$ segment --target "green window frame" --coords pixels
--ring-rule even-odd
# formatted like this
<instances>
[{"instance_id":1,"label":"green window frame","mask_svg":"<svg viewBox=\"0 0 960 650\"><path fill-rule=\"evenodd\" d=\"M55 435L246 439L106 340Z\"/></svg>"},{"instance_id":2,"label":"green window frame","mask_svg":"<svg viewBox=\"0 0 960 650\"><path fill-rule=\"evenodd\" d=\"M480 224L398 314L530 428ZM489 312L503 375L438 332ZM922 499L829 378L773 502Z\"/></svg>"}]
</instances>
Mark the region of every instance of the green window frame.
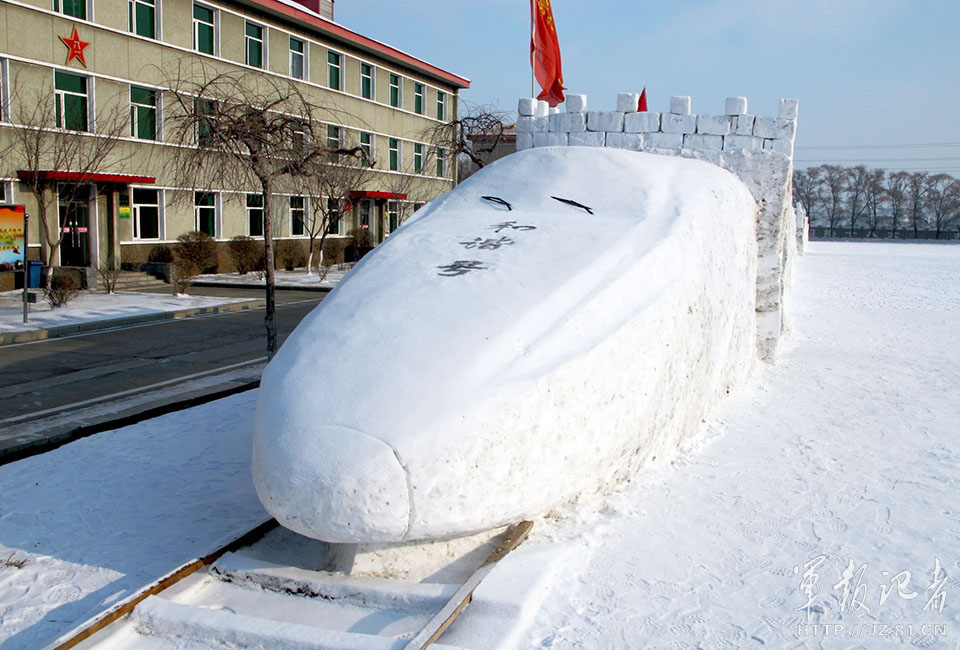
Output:
<instances>
[{"instance_id":1,"label":"green window frame","mask_svg":"<svg viewBox=\"0 0 960 650\"><path fill-rule=\"evenodd\" d=\"M419 83L414 83L414 112L422 115L424 111L424 97L425 89L423 84Z\"/></svg>"},{"instance_id":2,"label":"green window frame","mask_svg":"<svg viewBox=\"0 0 960 650\"><path fill-rule=\"evenodd\" d=\"M400 76L392 73L389 76L389 100L390 106L399 108L401 104L401 85Z\"/></svg>"},{"instance_id":3,"label":"green window frame","mask_svg":"<svg viewBox=\"0 0 960 650\"><path fill-rule=\"evenodd\" d=\"M305 55L306 45L304 41L291 37L289 41L290 54L289 69L290 76L296 79L304 80L305 76L306 67L305 65L306 59Z\"/></svg>"},{"instance_id":4,"label":"green window frame","mask_svg":"<svg viewBox=\"0 0 960 650\"><path fill-rule=\"evenodd\" d=\"M195 192L194 207L195 205L195 224L196 230L204 233L212 237L217 237L217 197L215 193L209 192Z\"/></svg>"},{"instance_id":5,"label":"green window frame","mask_svg":"<svg viewBox=\"0 0 960 650\"><path fill-rule=\"evenodd\" d=\"M340 234L340 227L343 212L332 199L328 199L327 222L327 234Z\"/></svg>"},{"instance_id":6,"label":"green window frame","mask_svg":"<svg viewBox=\"0 0 960 650\"><path fill-rule=\"evenodd\" d=\"M212 146L214 143L214 139L211 134L214 128L213 119L205 116L211 116L215 114L217 109L216 101L198 97L195 101L195 108L197 115L197 142L199 146Z\"/></svg>"},{"instance_id":7,"label":"green window frame","mask_svg":"<svg viewBox=\"0 0 960 650\"><path fill-rule=\"evenodd\" d=\"M437 158L437 177L445 177L446 167L445 163L446 159L446 154L445 149L441 148L437 148L436 154Z\"/></svg>"},{"instance_id":8,"label":"green window frame","mask_svg":"<svg viewBox=\"0 0 960 650\"><path fill-rule=\"evenodd\" d=\"M86 20L86 0L54 0L54 11L69 16L83 20Z\"/></svg>"},{"instance_id":9,"label":"green window frame","mask_svg":"<svg viewBox=\"0 0 960 650\"><path fill-rule=\"evenodd\" d=\"M245 63L250 66L260 68L264 68L264 52L265 50L264 27L250 22L245 22Z\"/></svg>"},{"instance_id":10,"label":"green window frame","mask_svg":"<svg viewBox=\"0 0 960 650\"><path fill-rule=\"evenodd\" d=\"M197 4L193 4L193 44L194 50L211 55L216 55L216 10Z\"/></svg>"},{"instance_id":11,"label":"green window frame","mask_svg":"<svg viewBox=\"0 0 960 650\"><path fill-rule=\"evenodd\" d=\"M55 71L55 111L56 127L68 130L85 132L89 130L88 113L88 90L87 77L60 71Z\"/></svg>"},{"instance_id":12,"label":"green window frame","mask_svg":"<svg viewBox=\"0 0 960 650\"><path fill-rule=\"evenodd\" d=\"M392 171L399 171L400 163L400 149L399 140L395 138L389 138L389 169Z\"/></svg>"},{"instance_id":13,"label":"green window frame","mask_svg":"<svg viewBox=\"0 0 960 650\"><path fill-rule=\"evenodd\" d=\"M360 84L361 97L368 99L373 99L374 93L374 70L372 65L365 63L361 63Z\"/></svg>"},{"instance_id":14,"label":"green window frame","mask_svg":"<svg viewBox=\"0 0 960 650\"><path fill-rule=\"evenodd\" d=\"M399 217L400 213L399 208L399 203L396 201L389 201L387 205L388 219L388 225L390 233L394 232L399 226Z\"/></svg>"},{"instance_id":15,"label":"green window frame","mask_svg":"<svg viewBox=\"0 0 960 650\"><path fill-rule=\"evenodd\" d=\"M252 237L260 237L264 236L264 202L262 194L246 194L246 206L248 230L248 235Z\"/></svg>"},{"instance_id":16,"label":"green window frame","mask_svg":"<svg viewBox=\"0 0 960 650\"><path fill-rule=\"evenodd\" d=\"M368 163L373 164L373 134L366 132L361 132L359 138L360 147L366 154Z\"/></svg>"},{"instance_id":17,"label":"green window frame","mask_svg":"<svg viewBox=\"0 0 960 650\"><path fill-rule=\"evenodd\" d=\"M133 235L135 239L150 239L155 240L161 238L160 222L161 218L160 205L160 191L155 189L139 188L132 188Z\"/></svg>"},{"instance_id":18,"label":"green window frame","mask_svg":"<svg viewBox=\"0 0 960 650\"><path fill-rule=\"evenodd\" d=\"M422 173L423 169L423 144L419 143L414 143L413 150L413 157L414 169L415 173Z\"/></svg>"},{"instance_id":19,"label":"green window frame","mask_svg":"<svg viewBox=\"0 0 960 650\"><path fill-rule=\"evenodd\" d=\"M290 196L289 201L291 224L291 234L294 236L302 236L305 234L306 212L306 204L304 196Z\"/></svg>"},{"instance_id":20,"label":"green window frame","mask_svg":"<svg viewBox=\"0 0 960 650\"><path fill-rule=\"evenodd\" d=\"M438 120L444 120L446 116L446 95L443 91L437 90L437 112L436 116Z\"/></svg>"},{"instance_id":21,"label":"green window frame","mask_svg":"<svg viewBox=\"0 0 960 650\"><path fill-rule=\"evenodd\" d=\"M157 140L157 91L147 88L131 86L130 90L131 136L138 139Z\"/></svg>"},{"instance_id":22,"label":"green window frame","mask_svg":"<svg viewBox=\"0 0 960 650\"><path fill-rule=\"evenodd\" d=\"M328 51L328 86L332 89L341 90L342 56L336 52Z\"/></svg>"},{"instance_id":23,"label":"green window frame","mask_svg":"<svg viewBox=\"0 0 960 650\"><path fill-rule=\"evenodd\" d=\"M128 0L128 27L129 31L138 35L150 38L156 38L156 0Z\"/></svg>"}]
</instances>

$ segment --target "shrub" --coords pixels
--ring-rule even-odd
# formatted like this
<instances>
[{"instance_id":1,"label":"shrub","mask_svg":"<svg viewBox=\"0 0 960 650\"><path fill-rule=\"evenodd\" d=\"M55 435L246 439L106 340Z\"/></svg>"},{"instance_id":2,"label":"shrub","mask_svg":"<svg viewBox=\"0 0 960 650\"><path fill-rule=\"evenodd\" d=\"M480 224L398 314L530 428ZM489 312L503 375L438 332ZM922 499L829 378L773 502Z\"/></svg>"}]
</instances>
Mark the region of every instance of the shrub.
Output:
<instances>
[{"instance_id":1,"label":"shrub","mask_svg":"<svg viewBox=\"0 0 960 650\"><path fill-rule=\"evenodd\" d=\"M197 274L209 270L215 271L217 262L216 251L216 243L214 239L205 233L198 231L191 231L181 234L177 239L178 243L175 254L177 263L181 265L190 265L197 268Z\"/></svg>"},{"instance_id":2,"label":"shrub","mask_svg":"<svg viewBox=\"0 0 960 650\"><path fill-rule=\"evenodd\" d=\"M374 238L372 233L369 228L358 228L350 231L349 235L351 239L351 244L358 249L366 249L373 248L374 244Z\"/></svg>"},{"instance_id":3,"label":"shrub","mask_svg":"<svg viewBox=\"0 0 960 650\"><path fill-rule=\"evenodd\" d=\"M263 245L259 242L251 237L243 235L239 235L232 238L228 243L228 252L239 274L243 275L248 272L258 270L263 267Z\"/></svg>"},{"instance_id":4,"label":"shrub","mask_svg":"<svg viewBox=\"0 0 960 650\"><path fill-rule=\"evenodd\" d=\"M80 289L72 275L63 274L65 275L56 275L52 278L48 287L44 290L45 298L52 308L58 308L64 306L78 294Z\"/></svg>"},{"instance_id":5,"label":"shrub","mask_svg":"<svg viewBox=\"0 0 960 650\"><path fill-rule=\"evenodd\" d=\"M96 269L100 282L104 289L105 293L110 294L115 293L117 284L122 272L120 269L110 269L101 266L97 266Z\"/></svg>"},{"instance_id":6,"label":"shrub","mask_svg":"<svg viewBox=\"0 0 960 650\"><path fill-rule=\"evenodd\" d=\"M278 263L287 271L292 271L306 263L306 258L303 248L299 242L294 240L279 240L276 246L276 258Z\"/></svg>"},{"instance_id":7,"label":"shrub","mask_svg":"<svg viewBox=\"0 0 960 650\"><path fill-rule=\"evenodd\" d=\"M183 261L171 266L170 280L175 294L185 294L192 285L196 277L200 272L200 268L190 261Z\"/></svg>"},{"instance_id":8,"label":"shrub","mask_svg":"<svg viewBox=\"0 0 960 650\"><path fill-rule=\"evenodd\" d=\"M165 245L156 245L149 253L147 261L151 263L165 263L169 264L174 262L174 255L170 248Z\"/></svg>"}]
</instances>

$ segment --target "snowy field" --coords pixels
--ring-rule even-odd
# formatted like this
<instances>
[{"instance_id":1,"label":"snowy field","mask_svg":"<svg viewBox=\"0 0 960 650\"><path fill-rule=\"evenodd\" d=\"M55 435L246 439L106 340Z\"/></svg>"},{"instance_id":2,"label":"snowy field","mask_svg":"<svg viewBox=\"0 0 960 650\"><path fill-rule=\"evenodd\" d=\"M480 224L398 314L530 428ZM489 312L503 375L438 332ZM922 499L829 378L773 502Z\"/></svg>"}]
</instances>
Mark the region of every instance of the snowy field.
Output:
<instances>
[{"instance_id":1,"label":"snowy field","mask_svg":"<svg viewBox=\"0 0 960 650\"><path fill-rule=\"evenodd\" d=\"M323 280L316 272L307 274L304 268L293 271L275 270L275 283L277 287L302 289L317 288L329 289L334 287L350 269L344 267L342 271L338 265L329 271ZM207 274L198 276L197 281L201 283L210 282L229 284L235 284L241 286L264 286L265 280L254 273L249 273L241 275L237 273L222 273L220 274Z\"/></svg>"},{"instance_id":2,"label":"snowy field","mask_svg":"<svg viewBox=\"0 0 960 650\"><path fill-rule=\"evenodd\" d=\"M500 566L506 569L554 552L560 563L557 582L521 648L881 648L894 646L960 649L960 404L956 399L960 376L960 245L812 243L796 278L794 338L774 367L761 367L749 385L712 414L693 444L671 459L661 459L615 495L584 498L538 522L532 538ZM37 648L137 587L257 523L264 514L251 487L248 469L254 392L76 442L49 453L0 468L0 648Z\"/></svg>"},{"instance_id":3,"label":"snowy field","mask_svg":"<svg viewBox=\"0 0 960 650\"><path fill-rule=\"evenodd\" d=\"M94 321L131 317L162 312L170 312L237 302L243 302L248 299L131 292L108 294L100 292L82 291L65 306L54 309L40 296L37 303L29 305L28 324L23 324L22 289L0 293L0 333L52 328Z\"/></svg>"}]
</instances>

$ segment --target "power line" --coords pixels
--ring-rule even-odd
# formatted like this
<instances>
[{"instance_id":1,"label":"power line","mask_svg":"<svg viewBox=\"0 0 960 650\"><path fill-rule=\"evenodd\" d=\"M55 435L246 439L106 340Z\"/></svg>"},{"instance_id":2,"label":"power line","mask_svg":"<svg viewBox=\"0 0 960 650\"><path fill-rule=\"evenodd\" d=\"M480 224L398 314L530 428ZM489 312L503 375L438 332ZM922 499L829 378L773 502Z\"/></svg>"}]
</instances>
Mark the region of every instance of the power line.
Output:
<instances>
[{"instance_id":1,"label":"power line","mask_svg":"<svg viewBox=\"0 0 960 650\"><path fill-rule=\"evenodd\" d=\"M871 162L896 163L901 162L922 162L931 161L935 162L946 161L955 161L960 160L960 157L934 157L930 158L865 158L843 159L827 158L799 159L794 162L803 162L807 163L814 162L850 163Z\"/></svg>"},{"instance_id":2,"label":"power line","mask_svg":"<svg viewBox=\"0 0 960 650\"><path fill-rule=\"evenodd\" d=\"M933 143L911 144L880 144L858 145L829 145L807 146L797 146L796 150L842 150L871 149L892 149L915 148L930 148L953 147L960 147L960 142L954 143Z\"/></svg>"}]
</instances>

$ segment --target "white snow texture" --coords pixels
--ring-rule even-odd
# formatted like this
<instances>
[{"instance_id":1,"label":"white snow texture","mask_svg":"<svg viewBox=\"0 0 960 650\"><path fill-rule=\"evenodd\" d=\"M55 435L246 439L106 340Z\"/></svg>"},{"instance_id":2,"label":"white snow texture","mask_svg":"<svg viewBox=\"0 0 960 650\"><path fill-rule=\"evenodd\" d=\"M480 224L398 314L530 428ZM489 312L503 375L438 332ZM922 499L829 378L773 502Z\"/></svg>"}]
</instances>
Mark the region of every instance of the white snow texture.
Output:
<instances>
[{"instance_id":1,"label":"white snow texture","mask_svg":"<svg viewBox=\"0 0 960 650\"><path fill-rule=\"evenodd\" d=\"M305 535L334 542L436 539L466 535L543 513L585 491L630 475L648 459L667 453L691 432L720 398L746 380L756 359L757 206L746 186L730 172L700 161L619 150L569 147L523 151L495 162L425 208L359 264L288 339L263 375L255 422L253 477L262 504L285 526ZM575 200L593 211L556 201L551 196ZM501 196L513 210L483 198Z\"/></svg>"}]
</instances>

